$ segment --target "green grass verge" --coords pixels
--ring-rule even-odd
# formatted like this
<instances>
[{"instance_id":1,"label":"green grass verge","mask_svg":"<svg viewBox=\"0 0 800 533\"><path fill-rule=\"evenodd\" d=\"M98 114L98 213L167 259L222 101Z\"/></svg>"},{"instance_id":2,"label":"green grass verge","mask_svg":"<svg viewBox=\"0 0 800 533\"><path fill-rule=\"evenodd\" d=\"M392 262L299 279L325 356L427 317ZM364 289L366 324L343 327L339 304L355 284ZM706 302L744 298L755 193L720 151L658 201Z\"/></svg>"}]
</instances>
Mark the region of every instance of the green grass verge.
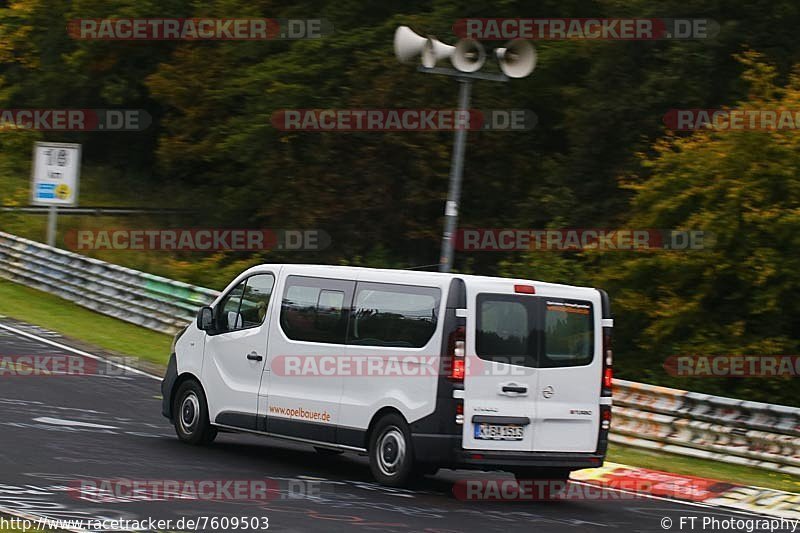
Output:
<instances>
[{"instance_id":1,"label":"green grass verge","mask_svg":"<svg viewBox=\"0 0 800 533\"><path fill-rule=\"evenodd\" d=\"M94 312L52 295L0 279L0 314L5 315L46 328L114 352L138 357L165 366L169 353L171 337L112 318ZM759 486L800 493L800 479L796 476L770 472L759 469L734 465L658 452L654 452L611 443L607 460L614 462L676 473L716 479L747 485Z\"/></svg>"},{"instance_id":2,"label":"green grass verge","mask_svg":"<svg viewBox=\"0 0 800 533\"><path fill-rule=\"evenodd\" d=\"M662 452L657 452L611 443L607 457L608 461L673 473L715 479L745 485L756 486L800 493L800 477L782 473L769 471L745 466L735 465L708 460L700 459Z\"/></svg>"},{"instance_id":3,"label":"green grass verge","mask_svg":"<svg viewBox=\"0 0 800 533\"><path fill-rule=\"evenodd\" d=\"M0 280L0 314L43 327L86 342L110 351L139 358L166 366L169 355L172 337L97 313L50 294L4 280Z\"/></svg>"}]
</instances>

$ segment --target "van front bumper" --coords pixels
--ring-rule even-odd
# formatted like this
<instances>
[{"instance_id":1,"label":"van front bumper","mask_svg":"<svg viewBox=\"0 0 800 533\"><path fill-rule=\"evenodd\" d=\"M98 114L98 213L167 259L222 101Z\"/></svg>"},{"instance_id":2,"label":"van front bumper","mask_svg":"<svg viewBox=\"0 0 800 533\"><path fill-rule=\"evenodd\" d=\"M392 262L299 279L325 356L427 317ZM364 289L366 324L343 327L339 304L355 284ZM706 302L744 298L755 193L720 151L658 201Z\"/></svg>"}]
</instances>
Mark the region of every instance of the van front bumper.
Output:
<instances>
[{"instance_id":1,"label":"van front bumper","mask_svg":"<svg viewBox=\"0 0 800 533\"><path fill-rule=\"evenodd\" d=\"M463 449L461 435L412 434L412 438L416 460L422 463L435 464L444 467L483 469L501 468L520 468L524 467L545 468L550 467L574 470L601 467L605 459L605 453L551 452L472 450Z\"/></svg>"},{"instance_id":2,"label":"van front bumper","mask_svg":"<svg viewBox=\"0 0 800 533\"><path fill-rule=\"evenodd\" d=\"M176 357L173 352L170 357L165 375L161 383L162 401L162 415L171 420L172 420L172 390L178 377Z\"/></svg>"}]
</instances>

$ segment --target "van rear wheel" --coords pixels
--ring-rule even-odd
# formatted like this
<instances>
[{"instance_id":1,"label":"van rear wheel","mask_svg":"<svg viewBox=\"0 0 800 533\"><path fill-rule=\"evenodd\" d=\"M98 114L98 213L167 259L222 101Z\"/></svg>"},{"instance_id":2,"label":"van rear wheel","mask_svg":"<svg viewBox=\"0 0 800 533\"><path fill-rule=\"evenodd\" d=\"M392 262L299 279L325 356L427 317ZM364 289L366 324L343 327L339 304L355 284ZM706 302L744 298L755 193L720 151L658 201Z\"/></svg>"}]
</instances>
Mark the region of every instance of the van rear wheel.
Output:
<instances>
[{"instance_id":1,"label":"van rear wheel","mask_svg":"<svg viewBox=\"0 0 800 533\"><path fill-rule=\"evenodd\" d=\"M187 380L179 386L174 398L173 413L173 421L177 436L183 442L195 445L199 445L211 443L217 435L217 429L210 425L206 398L201 386L194 380Z\"/></svg>"},{"instance_id":2,"label":"van rear wheel","mask_svg":"<svg viewBox=\"0 0 800 533\"><path fill-rule=\"evenodd\" d=\"M399 415L392 413L383 417L377 422L371 435L368 453L371 472L378 483L385 485L395 487L405 486L412 478L414 463L414 457L410 431L404 419Z\"/></svg>"}]
</instances>

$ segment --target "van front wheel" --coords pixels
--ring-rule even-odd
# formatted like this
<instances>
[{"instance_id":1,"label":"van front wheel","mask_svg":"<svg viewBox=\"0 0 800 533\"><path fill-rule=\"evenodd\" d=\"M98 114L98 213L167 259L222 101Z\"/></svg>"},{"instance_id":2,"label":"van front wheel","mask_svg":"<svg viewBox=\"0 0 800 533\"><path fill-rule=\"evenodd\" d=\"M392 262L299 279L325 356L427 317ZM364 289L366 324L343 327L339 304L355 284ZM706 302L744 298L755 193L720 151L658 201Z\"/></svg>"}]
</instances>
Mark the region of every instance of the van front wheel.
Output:
<instances>
[{"instance_id":1,"label":"van front wheel","mask_svg":"<svg viewBox=\"0 0 800 533\"><path fill-rule=\"evenodd\" d=\"M173 409L174 426L179 439L184 442L196 445L212 443L217 434L217 430L209 424L207 401L201 386L195 380L188 380L181 384L175 395L175 402Z\"/></svg>"},{"instance_id":2,"label":"van front wheel","mask_svg":"<svg viewBox=\"0 0 800 533\"><path fill-rule=\"evenodd\" d=\"M374 478L381 484L394 487L406 486L412 475L414 462L414 457L410 432L406 423L398 414L388 414L378 421L371 435L369 449L369 456L370 468Z\"/></svg>"}]
</instances>

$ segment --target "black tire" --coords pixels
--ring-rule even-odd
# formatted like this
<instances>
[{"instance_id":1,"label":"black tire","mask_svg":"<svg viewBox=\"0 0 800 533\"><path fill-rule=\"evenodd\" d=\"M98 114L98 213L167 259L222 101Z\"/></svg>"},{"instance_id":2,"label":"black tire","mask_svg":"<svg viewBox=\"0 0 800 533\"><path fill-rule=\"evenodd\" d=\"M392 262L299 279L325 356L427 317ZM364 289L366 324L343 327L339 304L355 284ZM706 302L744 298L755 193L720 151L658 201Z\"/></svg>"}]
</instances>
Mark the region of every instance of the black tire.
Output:
<instances>
[{"instance_id":1,"label":"black tire","mask_svg":"<svg viewBox=\"0 0 800 533\"><path fill-rule=\"evenodd\" d=\"M218 431L209 423L207 402L204 392L198 382L192 379L183 382L175 393L173 407L173 422L177 436L183 442L194 445L209 444L214 440Z\"/></svg>"},{"instance_id":2,"label":"black tire","mask_svg":"<svg viewBox=\"0 0 800 533\"><path fill-rule=\"evenodd\" d=\"M329 448L319 447L314 447L315 451L321 456L326 457L331 457L341 455L344 451Z\"/></svg>"},{"instance_id":3,"label":"black tire","mask_svg":"<svg viewBox=\"0 0 800 533\"><path fill-rule=\"evenodd\" d=\"M403 418L397 414L392 413L384 416L377 422L371 434L368 451L370 467L373 476L377 482L383 485L394 487L402 487L407 485L412 479L414 471L414 456L410 431L407 424Z\"/></svg>"}]
</instances>

